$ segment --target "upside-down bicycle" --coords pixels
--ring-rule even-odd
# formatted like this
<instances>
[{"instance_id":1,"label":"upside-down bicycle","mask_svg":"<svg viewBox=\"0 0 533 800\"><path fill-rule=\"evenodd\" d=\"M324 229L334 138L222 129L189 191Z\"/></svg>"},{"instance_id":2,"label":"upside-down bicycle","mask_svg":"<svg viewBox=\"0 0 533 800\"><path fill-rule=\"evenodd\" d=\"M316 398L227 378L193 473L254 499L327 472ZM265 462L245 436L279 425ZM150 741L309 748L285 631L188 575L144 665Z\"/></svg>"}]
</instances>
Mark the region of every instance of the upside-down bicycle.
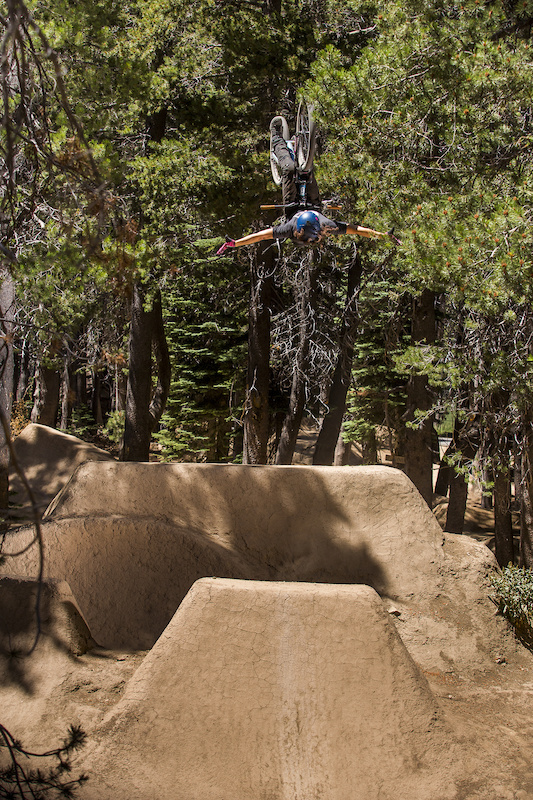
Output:
<instances>
[{"instance_id":1,"label":"upside-down bicycle","mask_svg":"<svg viewBox=\"0 0 533 800\"><path fill-rule=\"evenodd\" d=\"M316 202L310 202L307 195L307 188L311 179L316 149L316 127L313 112L313 105L302 100L299 105L296 117L296 131L294 136L291 140L287 119L281 117L282 128L281 133L293 155L295 168L294 173L294 180L297 190L297 201L286 204L273 204L261 205L261 210L274 209L283 209L290 214L298 210L317 207ZM281 166L272 146L272 132L270 142L270 166L273 180L277 186L281 186L283 178ZM338 205L329 200L320 204L323 209L340 209Z\"/></svg>"}]
</instances>

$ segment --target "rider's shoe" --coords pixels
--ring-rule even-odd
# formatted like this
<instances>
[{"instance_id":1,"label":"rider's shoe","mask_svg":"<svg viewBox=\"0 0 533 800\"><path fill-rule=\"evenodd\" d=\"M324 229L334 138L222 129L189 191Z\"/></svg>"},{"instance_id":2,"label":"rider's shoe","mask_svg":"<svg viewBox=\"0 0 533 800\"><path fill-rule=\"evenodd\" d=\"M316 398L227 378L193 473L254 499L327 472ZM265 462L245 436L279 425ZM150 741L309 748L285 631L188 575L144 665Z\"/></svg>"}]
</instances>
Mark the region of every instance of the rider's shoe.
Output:
<instances>
[{"instance_id":1,"label":"rider's shoe","mask_svg":"<svg viewBox=\"0 0 533 800\"><path fill-rule=\"evenodd\" d=\"M275 133L283 138L283 126L284 118L281 116L276 116L271 120L270 125L270 129L271 133Z\"/></svg>"}]
</instances>

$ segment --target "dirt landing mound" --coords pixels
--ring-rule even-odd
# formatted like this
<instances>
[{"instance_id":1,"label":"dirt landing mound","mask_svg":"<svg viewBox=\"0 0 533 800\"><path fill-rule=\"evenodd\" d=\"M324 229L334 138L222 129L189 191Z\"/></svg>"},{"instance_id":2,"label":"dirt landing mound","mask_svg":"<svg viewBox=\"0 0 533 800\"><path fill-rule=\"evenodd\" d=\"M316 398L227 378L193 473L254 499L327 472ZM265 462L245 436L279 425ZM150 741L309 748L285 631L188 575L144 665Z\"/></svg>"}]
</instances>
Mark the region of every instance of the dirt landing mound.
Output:
<instances>
[{"instance_id":1,"label":"dirt landing mound","mask_svg":"<svg viewBox=\"0 0 533 800\"><path fill-rule=\"evenodd\" d=\"M79 465L87 461L102 461L113 460L108 453L75 437L44 425L28 424L15 439L14 446L17 459L25 475L31 486L40 509L43 513L50 502L65 485ZM16 471L12 469L10 476L10 489L13 493L12 504L21 506L13 510L13 516L19 518L28 518L30 510L29 499Z\"/></svg>"},{"instance_id":2,"label":"dirt landing mound","mask_svg":"<svg viewBox=\"0 0 533 800\"><path fill-rule=\"evenodd\" d=\"M438 708L424 679L409 656L374 591L365 587L203 579L194 585L168 627L130 681L125 696L105 722L98 747L85 757L83 767L94 776L80 795L86 800L144 800L162 796L171 800L275 798L290 800L351 800L355 797L373 800L443 800L456 797L453 741L440 722Z\"/></svg>"}]
</instances>

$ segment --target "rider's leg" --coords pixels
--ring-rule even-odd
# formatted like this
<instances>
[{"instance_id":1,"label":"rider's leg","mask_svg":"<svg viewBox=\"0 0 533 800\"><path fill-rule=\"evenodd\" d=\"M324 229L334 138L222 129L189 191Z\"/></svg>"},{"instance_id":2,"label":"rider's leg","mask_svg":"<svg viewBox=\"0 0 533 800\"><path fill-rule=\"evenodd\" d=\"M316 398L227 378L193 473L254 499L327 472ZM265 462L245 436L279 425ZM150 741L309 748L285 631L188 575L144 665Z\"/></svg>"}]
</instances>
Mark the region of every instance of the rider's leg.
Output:
<instances>
[{"instance_id":1,"label":"rider's leg","mask_svg":"<svg viewBox=\"0 0 533 800\"><path fill-rule=\"evenodd\" d=\"M320 191L315 177L313 172L312 172L307 183L306 191L308 200L311 204L315 205L320 208L321 206Z\"/></svg>"},{"instance_id":2,"label":"rider's leg","mask_svg":"<svg viewBox=\"0 0 533 800\"><path fill-rule=\"evenodd\" d=\"M281 169L282 177L282 188L283 204L295 203L297 199L297 188L295 182L295 164L294 157L282 135L282 118L278 116L273 119L270 124L271 138L271 147L278 160Z\"/></svg>"}]
</instances>

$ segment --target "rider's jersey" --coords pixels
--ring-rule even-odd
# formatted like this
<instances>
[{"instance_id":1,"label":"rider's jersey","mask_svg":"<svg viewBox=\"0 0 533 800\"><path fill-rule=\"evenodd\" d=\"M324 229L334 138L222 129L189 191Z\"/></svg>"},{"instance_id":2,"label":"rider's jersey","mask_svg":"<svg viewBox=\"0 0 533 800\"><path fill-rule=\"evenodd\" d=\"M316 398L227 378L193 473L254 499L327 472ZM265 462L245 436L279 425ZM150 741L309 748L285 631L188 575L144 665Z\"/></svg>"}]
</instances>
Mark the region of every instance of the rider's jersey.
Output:
<instances>
[{"instance_id":1,"label":"rider's jersey","mask_svg":"<svg viewBox=\"0 0 533 800\"><path fill-rule=\"evenodd\" d=\"M305 210L298 212L287 221L279 225L273 227L273 239L291 239L295 244L304 245L314 242L311 242L295 238L296 227L298 218ZM334 236L346 234L347 223L335 221L328 218L318 211L313 209L319 218L320 224L320 239L332 235Z\"/></svg>"}]
</instances>

